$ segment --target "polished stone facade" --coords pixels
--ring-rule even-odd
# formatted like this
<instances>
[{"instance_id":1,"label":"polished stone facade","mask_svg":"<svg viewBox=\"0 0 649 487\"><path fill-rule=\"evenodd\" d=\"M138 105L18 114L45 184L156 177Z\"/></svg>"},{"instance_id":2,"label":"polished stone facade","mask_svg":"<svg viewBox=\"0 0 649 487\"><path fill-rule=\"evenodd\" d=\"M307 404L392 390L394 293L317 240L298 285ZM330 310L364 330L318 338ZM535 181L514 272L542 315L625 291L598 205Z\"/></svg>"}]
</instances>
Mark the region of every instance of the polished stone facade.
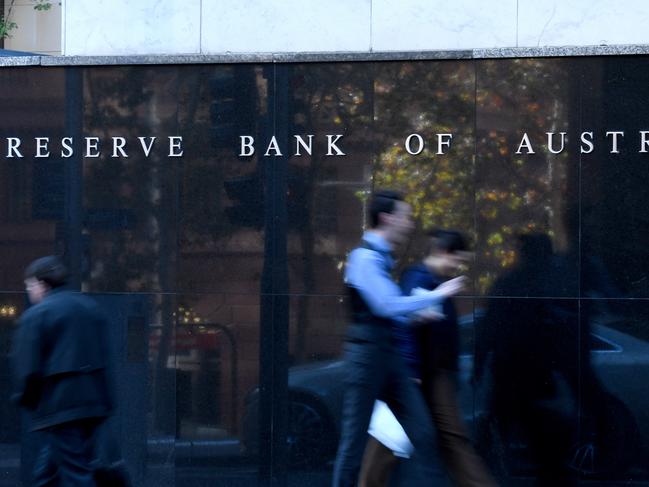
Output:
<instances>
[{"instance_id":1,"label":"polished stone facade","mask_svg":"<svg viewBox=\"0 0 649 487\"><path fill-rule=\"evenodd\" d=\"M490 370L483 351L511 358L511 379L543 393L550 404L540 415L572 410L551 422L574 436L557 436L556 450L568 449L568 466L586 479L647 482L646 449L649 432L646 397L647 328L647 163L638 134L649 129L649 116L643 106L649 86L645 55L562 58L477 59L481 52L468 50L466 59L413 60L282 63L281 56L237 58L238 63L210 64L220 58L135 58L127 65L90 66L106 58L36 58L37 66L8 66L1 70L3 115L0 121L1 335L0 397L9 397L7 352L17 315L26 307L21 271L34 257L63 252L72 270L74 287L95 297L112 320L119 372L121 410L115 422L122 436L124 453L139 485L328 485L339 422L342 339L348 317L341 275L346 256L364 230L367 197L375 187L394 187L407 192L418 226L411 242L400 250L400 270L423 256L426 230L437 226L457 228L469 235L475 254L470 270L471 288L457 303L462 316L460 373L462 409L480 450L504 485L532 485L536 464L548 459L530 452L531 437L502 438L494 434L492 402L510 392L502 375L473 387L474 366ZM0 403L0 480L15 486L20 464L18 414L6 400ZM314 136L312 155L294 155L295 135ZM100 158L84 158L83 137L99 137ZM556 154L547 149L547 133L567 133L563 150ZM240 158L240 135L255 136L256 155ZM420 154L410 155L403 142L415 132L427 146ZM20 138L25 158L7 158L7 138ZM167 136L182 137L183 157L168 157ZM327 135L339 134L344 156L327 155ZM37 137L50 138L51 157L35 158ZM112 137L124 137L128 156L113 157ZM452 133L451 147L437 154L438 134ZM74 156L61 158L60 140L71 136ZM138 137L158 137L149 155L143 154ZM593 151L584 153L579 134L592 131ZM612 151L610 131L621 131L618 153ZM517 151L525 132L534 151ZM280 150L264 155L273 136ZM24 449L22 465L29 465L31 448ZM179 60L186 64L154 64L162 59ZM38 444L38 438L23 437L23 445Z\"/></svg>"}]
</instances>

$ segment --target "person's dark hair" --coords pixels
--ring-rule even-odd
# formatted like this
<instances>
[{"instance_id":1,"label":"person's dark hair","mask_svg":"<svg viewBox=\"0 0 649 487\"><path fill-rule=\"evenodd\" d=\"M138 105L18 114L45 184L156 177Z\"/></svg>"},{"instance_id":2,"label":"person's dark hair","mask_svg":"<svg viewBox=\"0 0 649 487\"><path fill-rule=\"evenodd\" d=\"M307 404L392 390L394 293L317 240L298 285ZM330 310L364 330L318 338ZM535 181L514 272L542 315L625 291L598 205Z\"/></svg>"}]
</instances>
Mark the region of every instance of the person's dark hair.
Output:
<instances>
[{"instance_id":1,"label":"person's dark hair","mask_svg":"<svg viewBox=\"0 0 649 487\"><path fill-rule=\"evenodd\" d=\"M454 230L434 229L428 232L428 234L432 239L429 251L440 251L448 253L452 253L460 251L465 251L469 249L465 238L462 233Z\"/></svg>"},{"instance_id":2,"label":"person's dark hair","mask_svg":"<svg viewBox=\"0 0 649 487\"><path fill-rule=\"evenodd\" d=\"M369 206L369 222L371 229L376 227L380 224L379 217L379 213L393 213L395 209L397 201L404 201L404 198L402 194L398 192L390 190L381 190L374 193L371 198Z\"/></svg>"},{"instance_id":3,"label":"person's dark hair","mask_svg":"<svg viewBox=\"0 0 649 487\"><path fill-rule=\"evenodd\" d=\"M45 283L51 288L56 288L66 284L69 276L67 269L60 258L56 256L45 256L34 261L25 269L24 278L27 279L34 278Z\"/></svg>"}]
</instances>

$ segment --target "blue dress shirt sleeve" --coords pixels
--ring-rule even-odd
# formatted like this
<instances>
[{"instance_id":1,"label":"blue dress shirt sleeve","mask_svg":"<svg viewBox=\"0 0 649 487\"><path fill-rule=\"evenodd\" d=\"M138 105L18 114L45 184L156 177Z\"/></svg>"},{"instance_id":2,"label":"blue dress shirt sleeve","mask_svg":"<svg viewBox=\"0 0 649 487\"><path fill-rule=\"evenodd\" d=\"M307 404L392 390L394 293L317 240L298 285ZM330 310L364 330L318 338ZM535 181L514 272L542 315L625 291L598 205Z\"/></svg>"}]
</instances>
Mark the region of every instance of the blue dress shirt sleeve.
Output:
<instances>
[{"instance_id":1,"label":"blue dress shirt sleeve","mask_svg":"<svg viewBox=\"0 0 649 487\"><path fill-rule=\"evenodd\" d=\"M347 263L345 278L347 284L357 289L374 315L385 318L397 319L440 302L443 298L434 291L425 294L413 296L404 296L399 287L392 279L383 256L378 252L365 248L357 248L350 253Z\"/></svg>"}]
</instances>

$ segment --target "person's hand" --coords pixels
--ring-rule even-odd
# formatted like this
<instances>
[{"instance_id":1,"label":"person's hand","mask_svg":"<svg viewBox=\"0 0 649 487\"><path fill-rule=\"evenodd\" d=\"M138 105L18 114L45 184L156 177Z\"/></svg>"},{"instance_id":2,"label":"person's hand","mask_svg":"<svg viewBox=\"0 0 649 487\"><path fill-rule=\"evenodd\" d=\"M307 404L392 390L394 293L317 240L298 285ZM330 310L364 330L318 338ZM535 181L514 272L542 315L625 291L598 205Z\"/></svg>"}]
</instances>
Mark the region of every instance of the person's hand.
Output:
<instances>
[{"instance_id":1,"label":"person's hand","mask_svg":"<svg viewBox=\"0 0 649 487\"><path fill-rule=\"evenodd\" d=\"M445 317L441 304L436 304L420 310L412 314L416 322L423 323L433 321L443 320ZM411 295L428 295L432 291L422 288L418 287L411 290Z\"/></svg>"},{"instance_id":2,"label":"person's hand","mask_svg":"<svg viewBox=\"0 0 649 487\"><path fill-rule=\"evenodd\" d=\"M445 313L441 312L439 308L435 306L430 306L414 313L414 316L417 321L422 322L438 321L446 318Z\"/></svg>"},{"instance_id":3,"label":"person's hand","mask_svg":"<svg viewBox=\"0 0 649 487\"><path fill-rule=\"evenodd\" d=\"M447 281L439 285L435 290L441 294L448 297L456 295L463 291L466 287L467 282L467 278L464 276L460 276L453 279Z\"/></svg>"}]
</instances>

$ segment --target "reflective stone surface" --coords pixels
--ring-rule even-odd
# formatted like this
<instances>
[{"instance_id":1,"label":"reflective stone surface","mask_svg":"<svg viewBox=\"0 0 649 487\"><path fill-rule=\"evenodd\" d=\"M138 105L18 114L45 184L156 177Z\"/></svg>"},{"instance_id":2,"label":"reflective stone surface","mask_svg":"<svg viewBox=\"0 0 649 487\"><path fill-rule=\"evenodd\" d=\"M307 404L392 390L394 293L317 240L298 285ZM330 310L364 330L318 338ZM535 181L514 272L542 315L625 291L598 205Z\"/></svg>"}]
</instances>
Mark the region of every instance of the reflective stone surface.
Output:
<instances>
[{"instance_id":1,"label":"reflective stone surface","mask_svg":"<svg viewBox=\"0 0 649 487\"><path fill-rule=\"evenodd\" d=\"M456 304L460 318L459 412L479 452L501 485L575 485L647 484L646 450L649 438L644 366L647 342L647 161L649 121L644 109L649 74L644 56L588 58L104 67L22 67L2 70L0 133L0 381L0 485L16 485L21 464L28 469L30 449L39 439L21 434L19 413L10 402L9 348L18 317L27 305L23 290L23 268L37 256L60 252L72 270L71 287L92 294L110 316L120 373L120 413L114 420L136 485L182 486L329 485L339 428L344 369L340 356L347 319L347 300L342 281L345 258L366 229L367 201L374 189L388 187L405 191L417 223L411 240L399 250L395 276L425 256L433 228L455 228L466 235L473 253L466 269L472 283ZM415 486L405 461L397 471L402 485Z\"/></svg>"}]
</instances>

